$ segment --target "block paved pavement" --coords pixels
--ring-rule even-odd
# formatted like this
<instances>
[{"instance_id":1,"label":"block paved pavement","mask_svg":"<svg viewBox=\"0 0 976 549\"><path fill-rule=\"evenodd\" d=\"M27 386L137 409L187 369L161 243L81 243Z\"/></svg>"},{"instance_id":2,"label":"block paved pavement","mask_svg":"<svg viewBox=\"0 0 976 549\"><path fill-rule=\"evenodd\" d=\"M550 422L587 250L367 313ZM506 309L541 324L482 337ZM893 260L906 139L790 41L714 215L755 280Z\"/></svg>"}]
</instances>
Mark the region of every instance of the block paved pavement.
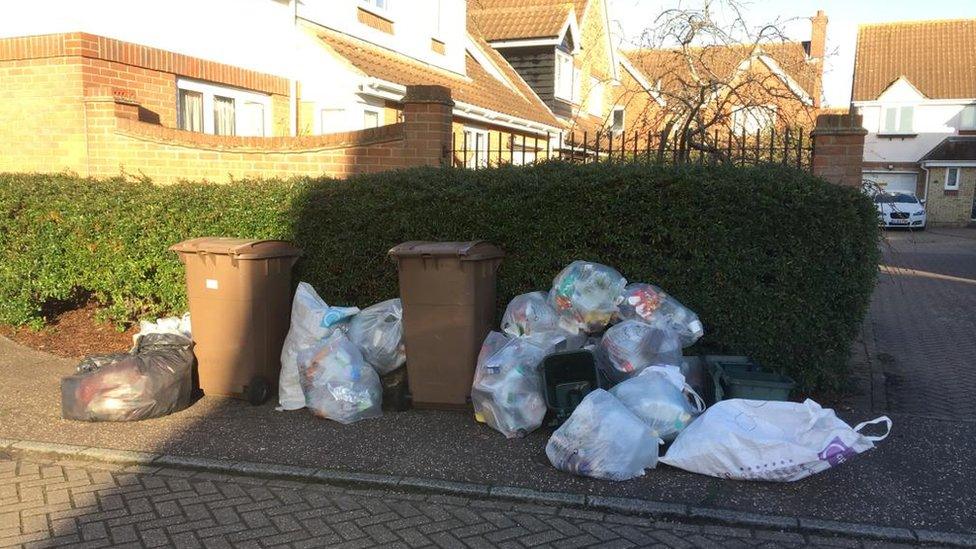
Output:
<instances>
[{"instance_id":1,"label":"block paved pavement","mask_svg":"<svg viewBox=\"0 0 976 549\"><path fill-rule=\"evenodd\" d=\"M0 455L0 547L233 547L548 547L871 547L875 542L851 538L811 536L788 532L662 521L565 508L418 494L344 489L323 485L168 469L98 463L16 459Z\"/></svg>"}]
</instances>

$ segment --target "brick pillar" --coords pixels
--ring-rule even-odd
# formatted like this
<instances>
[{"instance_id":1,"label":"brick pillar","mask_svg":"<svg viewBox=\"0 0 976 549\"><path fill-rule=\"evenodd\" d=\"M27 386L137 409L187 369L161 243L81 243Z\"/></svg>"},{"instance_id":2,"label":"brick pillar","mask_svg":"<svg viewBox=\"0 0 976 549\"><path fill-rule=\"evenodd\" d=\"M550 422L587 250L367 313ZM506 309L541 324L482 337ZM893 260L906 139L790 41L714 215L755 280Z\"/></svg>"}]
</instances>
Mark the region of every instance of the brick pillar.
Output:
<instances>
[{"instance_id":1,"label":"brick pillar","mask_svg":"<svg viewBox=\"0 0 976 549\"><path fill-rule=\"evenodd\" d=\"M859 188L862 183L862 172L865 136L868 132L862 127L862 116L847 114L824 114L817 117L815 129L810 133L813 140L813 157L812 168L813 174L837 184Z\"/></svg>"},{"instance_id":2,"label":"brick pillar","mask_svg":"<svg viewBox=\"0 0 976 549\"><path fill-rule=\"evenodd\" d=\"M451 91L448 87L433 85L407 86L405 95L402 101L403 109L405 166L445 166L450 165L452 133L453 107L454 103L451 98Z\"/></svg>"}]
</instances>

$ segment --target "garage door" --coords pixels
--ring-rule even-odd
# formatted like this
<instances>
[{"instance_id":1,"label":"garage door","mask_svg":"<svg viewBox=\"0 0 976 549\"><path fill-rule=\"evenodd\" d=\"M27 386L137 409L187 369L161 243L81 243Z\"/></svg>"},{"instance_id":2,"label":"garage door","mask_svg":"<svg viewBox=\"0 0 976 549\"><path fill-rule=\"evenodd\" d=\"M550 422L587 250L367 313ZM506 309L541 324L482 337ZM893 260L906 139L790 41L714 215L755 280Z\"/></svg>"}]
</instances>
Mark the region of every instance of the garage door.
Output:
<instances>
[{"instance_id":1,"label":"garage door","mask_svg":"<svg viewBox=\"0 0 976 549\"><path fill-rule=\"evenodd\" d=\"M888 192L895 192L916 195L916 187L917 175L913 173L870 172L865 172L863 175L865 180L871 181L876 183Z\"/></svg>"}]
</instances>

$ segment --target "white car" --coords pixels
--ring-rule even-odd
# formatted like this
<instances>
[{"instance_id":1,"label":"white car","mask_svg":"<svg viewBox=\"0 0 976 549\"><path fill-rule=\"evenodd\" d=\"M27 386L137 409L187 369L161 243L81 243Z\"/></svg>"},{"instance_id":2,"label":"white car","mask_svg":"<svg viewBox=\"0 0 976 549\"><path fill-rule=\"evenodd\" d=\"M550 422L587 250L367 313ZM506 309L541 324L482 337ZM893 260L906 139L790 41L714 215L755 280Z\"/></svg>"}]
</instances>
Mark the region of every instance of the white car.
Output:
<instances>
[{"instance_id":1,"label":"white car","mask_svg":"<svg viewBox=\"0 0 976 549\"><path fill-rule=\"evenodd\" d=\"M911 194L882 192L875 195L874 200L878 210L881 223L885 228L900 227L912 228L923 230L926 224L926 215L924 204Z\"/></svg>"}]
</instances>

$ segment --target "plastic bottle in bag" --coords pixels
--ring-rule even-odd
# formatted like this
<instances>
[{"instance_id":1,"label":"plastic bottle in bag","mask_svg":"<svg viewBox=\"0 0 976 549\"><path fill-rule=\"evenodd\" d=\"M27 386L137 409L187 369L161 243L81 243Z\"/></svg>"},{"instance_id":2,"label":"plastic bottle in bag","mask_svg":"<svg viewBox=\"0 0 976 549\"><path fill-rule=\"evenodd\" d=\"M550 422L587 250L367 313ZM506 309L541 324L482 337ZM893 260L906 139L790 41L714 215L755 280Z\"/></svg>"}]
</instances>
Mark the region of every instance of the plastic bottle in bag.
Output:
<instances>
[{"instance_id":1,"label":"plastic bottle in bag","mask_svg":"<svg viewBox=\"0 0 976 549\"><path fill-rule=\"evenodd\" d=\"M316 346L299 352L298 362L301 372L301 384L304 391L306 407L317 416L347 424L364 419L381 417L382 389L379 377L375 370L367 364L357 346L341 331L335 331L328 339Z\"/></svg>"},{"instance_id":2,"label":"plastic bottle in bag","mask_svg":"<svg viewBox=\"0 0 976 549\"><path fill-rule=\"evenodd\" d=\"M676 333L659 324L648 324L632 319L610 327L600 341L598 359L601 367L613 381L620 381L635 375L649 365L662 364L680 366L682 358L682 346Z\"/></svg>"},{"instance_id":3,"label":"plastic bottle in bag","mask_svg":"<svg viewBox=\"0 0 976 549\"><path fill-rule=\"evenodd\" d=\"M510 438L521 437L541 426L547 409L543 392L541 372L539 368L541 362L551 348L542 346L551 343L539 338L540 334L531 337L509 338L498 332L491 332L487 337L480 352L473 382L471 396L476 418Z\"/></svg>"},{"instance_id":4,"label":"plastic bottle in bag","mask_svg":"<svg viewBox=\"0 0 976 549\"><path fill-rule=\"evenodd\" d=\"M570 332L581 331L588 333L600 332L605 329L616 312L621 298L621 294L627 282L621 274L612 268L598 263L582 261L574 261L556 276L548 297L550 305L559 314L561 325Z\"/></svg>"},{"instance_id":5,"label":"plastic bottle in bag","mask_svg":"<svg viewBox=\"0 0 976 549\"><path fill-rule=\"evenodd\" d=\"M601 389L596 389L588 394L575 409L569 419L553 433L546 446L546 454L553 466L560 470L578 475L609 480L626 480L644 475L644 469L656 467L660 441L645 424L612 395Z\"/></svg>"},{"instance_id":6,"label":"plastic bottle in bag","mask_svg":"<svg viewBox=\"0 0 976 549\"><path fill-rule=\"evenodd\" d=\"M614 386L609 392L650 428L653 435L667 442L670 441L704 410L704 403L685 381L679 369L673 366L650 366L637 375ZM688 395L695 399L694 406L689 402Z\"/></svg>"},{"instance_id":7,"label":"plastic bottle in bag","mask_svg":"<svg viewBox=\"0 0 976 549\"><path fill-rule=\"evenodd\" d=\"M627 285L624 290L617 314L621 320L638 320L652 324L660 322L677 333L684 347L692 346L704 333L703 327L697 315L674 298L658 287L651 284L641 283L633 283Z\"/></svg>"},{"instance_id":8,"label":"plastic bottle in bag","mask_svg":"<svg viewBox=\"0 0 976 549\"><path fill-rule=\"evenodd\" d=\"M365 360L381 375L389 373L403 365L407 361L403 336L402 310L401 299L391 299L371 306L363 310L350 320L347 332L349 339L359 347Z\"/></svg>"}]
</instances>

